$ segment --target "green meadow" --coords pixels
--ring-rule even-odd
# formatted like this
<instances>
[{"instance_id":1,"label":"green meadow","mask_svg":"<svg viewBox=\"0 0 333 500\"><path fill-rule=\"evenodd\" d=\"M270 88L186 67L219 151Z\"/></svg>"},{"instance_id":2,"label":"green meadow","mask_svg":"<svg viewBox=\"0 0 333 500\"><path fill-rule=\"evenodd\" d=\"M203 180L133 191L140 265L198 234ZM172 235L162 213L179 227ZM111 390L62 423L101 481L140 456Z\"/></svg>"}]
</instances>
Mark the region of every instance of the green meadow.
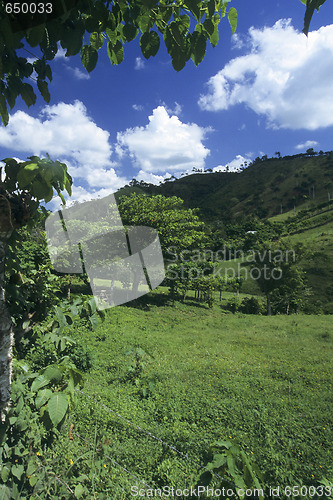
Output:
<instances>
[{"instance_id":1,"label":"green meadow","mask_svg":"<svg viewBox=\"0 0 333 500\"><path fill-rule=\"evenodd\" d=\"M92 357L92 367L85 377L84 394L78 393L78 403L71 416L74 439L68 439L68 429L64 430L54 451L54 460L69 482L78 477L90 496L84 498L117 499L132 498L131 487L160 488L167 485L182 489L203 483L205 469L200 466L212 461L212 446L217 442L229 442L241 449L250 462L261 486L267 492L269 487L295 485L318 486L322 480L333 481L333 433L332 416L333 388L333 340L330 317L317 315L267 316L232 314L223 309L225 301L215 303L212 310L194 303L191 296L185 304L178 302L172 308L162 287L149 295L127 305L108 310L105 321L92 331L80 324L75 328L75 338ZM233 479L228 461L223 477ZM210 484L218 486L220 480L214 476ZM92 469L96 478L91 492ZM295 498L321 498L303 495Z\"/></svg>"}]
</instances>

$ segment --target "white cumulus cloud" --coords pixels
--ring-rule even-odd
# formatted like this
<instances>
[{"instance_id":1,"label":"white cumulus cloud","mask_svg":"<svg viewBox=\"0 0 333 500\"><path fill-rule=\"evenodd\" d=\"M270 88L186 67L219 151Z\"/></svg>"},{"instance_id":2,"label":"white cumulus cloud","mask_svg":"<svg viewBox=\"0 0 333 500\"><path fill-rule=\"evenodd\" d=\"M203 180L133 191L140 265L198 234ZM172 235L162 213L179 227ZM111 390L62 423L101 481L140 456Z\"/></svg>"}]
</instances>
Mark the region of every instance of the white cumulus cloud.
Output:
<instances>
[{"instance_id":1,"label":"white cumulus cloud","mask_svg":"<svg viewBox=\"0 0 333 500\"><path fill-rule=\"evenodd\" d=\"M138 166L142 171L152 173L178 172L186 170L193 167L199 168L204 167L205 159L210 152L203 144L206 134L210 130L193 123L183 123L176 115L170 116L164 106L158 106L149 117L149 123L145 126L129 128L124 131L117 134L117 144L116 151L121 155L127 152L136 166Z\"/></svg>"},{"instance_id":2,"label":"white cumulus cloud","mask_svg":"<svg viewBox=\"0 0 333 500\"><path fill-rule=\"evenodd\" d=\"M159 185L161 181L162 183L166 178L170 178L172 174L168 173L167 173L163 175L158 175L147 172L140 170L136 176L136 178L139 182L141 180L150 184Z\"/></svg>"},{"instance_id":3,"label":"white cumulus cloud","mask_svg":"<svg viewBox=\"0 0 333 500\"><path fill-rule=\"evenodd\" d=\"M75 78L79 80L86 80L90 79L90 75L86 72L83 71L77 67L65 66L66 68L74 77Z\"/></svg>"},{"instance_id":4,"label":"white cumulus cloud","mask_svg":"<svg viewBox=\"0 0 333 500\"><path fill-rule=\"evenodd\" d=\"M324 26L316 31L310 32L308 37L294 29L288 20L279 20L274 26L261 29L250 28L247 46L248 50L246 54L233 59L208 81L208 91L199 98L199 106L203 109L213 111L225 110L242 102L256 113L267 117L269 126L293 129L305 129L312 130L333 125L333 101L332 97L333 77L332 69L333 63L333 25Z\"/></svg>"},{"instance_id":5,"label":"white cumulus cloud","mask_svg":"<svg viewBox=\"0 0 333 500\"><path fill-rule=\"evenodd\" d=\"M244 157L241 155L237 155L233 160L229 162L225 165L218 165L217 167L213 168L213 172L226 172L224 171L237 172L241 167L245 167L253 160L249 157Z\"/></svg>"},{"instance_id":6,"label":"white cumulus cloud","mask_svg":"<svg viewBox=\"0 0 333 500\"><path fill-rule=\"evenodd\" d=\"M297 145L295 147L296 150L304 150L304 151L308 149L309 148L313 148L319 145L320 144L316 141L314 140L309 140L305 142Z\"/></svg>"},{"instance_id":7,"label":"white cumulus cloud","mask_svg":"<svg viewBox=\"0 0 333 500\"><path fill-rule=\"evenodd\" d=\"M67 164L69 173L73 176L75 186L74 197L76 192L81 195L77 190L79 185L83 180L87 185L87 191L94 197L99 190L108 190L107 194L113 192L128 181L124 178L118 177L114 168L118 165L111 160L112 150L109 140L109 133L98 126L88 115L87 110L83 103L77 100L72 104L60 103L56 105L44 107L39 116L35 118L22 111L15 112L10 118L8 126L0 128L0 145L12 150L13 154L24 151L26 155L44 156L48 152L53 159L57 159Z\"/></svg>"}]
</instances>

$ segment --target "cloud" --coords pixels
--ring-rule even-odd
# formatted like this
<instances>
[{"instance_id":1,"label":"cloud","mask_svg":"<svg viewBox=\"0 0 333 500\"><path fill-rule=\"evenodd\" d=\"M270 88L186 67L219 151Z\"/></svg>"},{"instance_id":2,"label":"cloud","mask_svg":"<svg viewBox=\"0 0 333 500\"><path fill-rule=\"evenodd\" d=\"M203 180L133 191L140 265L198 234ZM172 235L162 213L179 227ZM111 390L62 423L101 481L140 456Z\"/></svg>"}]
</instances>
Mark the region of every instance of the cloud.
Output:
<instances>
[{"instance_id":1,"label":"cloud","mask_svg":"<svg viewBox=\"0 0 333 500\"><path fill-rule=\"evenodd\" d=\"M145 172L157 173L169 171L174 173L186 170L193 167L199 168L204 167L205 159L210 152L203 144L206 134L211 129L203 128L194 123L188 124L181 122L177 116L170 116L164 106L158 106L149 117L149 123L145 126L130 128L123 132L117 134L117 144L116 151L122 155L127 152L135 165Z\"/></svg>"},{"instance_id":2,"label":"cloud","mask_svg":"<svg viewBox=\"0 0 333 500\"><path fill-rule=\"evenodd\" d=\"M213 168L213 172L223 172L227 171L234 172L238 172L240 168L240 167L245 166L245 167L252 161L251 157L247 156L248 157L244 157L241 155L237 155L233 160L229 162L225 165L218 165L217 167Z\"/></svg>"},{"instance_id":3,"label":"cloud","mask_svg":"<svg viewBox=\"0 0 333 500\"><path fill-rule=\"evenodd\" d=\"M62 59L68 61L68 59L65 55L67 51L67 49L63 49L60 44L59 42L58 45L58 49L56 54L54 58L55 60L60 59Z\"/></svg>"},{"instance_id":4,"label":"cloud","mask_svg":"<svg viewBox=\"0 0 333 500\"><path fill-rule=\"evenodd\" d=\"M74 177L75 189L83 182L87 184L87 192L94 196L102 190L113 192L126 183L127 179L118 177L115 170L117 164L111 160L112 148L109 142L109 133L96 125L88 115L87 110L83 103L77 100L72 104L60 103L56 105L44 107L38 117L34 118L22 111L18 111L10 117L8 126L0 128L0 145L12 150L14 155L17 152L23 152L27 155L32 155L44 156L47 151L53 159L57 159L67 164L69 173Z\"/></svg>"},{"instance_id":5,"label":"cloud","mask_svg":"<svg viewBox=\"0 0 333 500\"><path fill-rule=\"evenodd\" d=\"M73 67L75 68L65 65L66 68L76 79L81 80L86 80L90 79L90 75L88 73L84 72L78 68L77 67Z\"/></svg>"},{"instance_id":6,"label":"cloud","mask_svg":"<svg viewBox=\"0 0 333 500\"><path fill-rule=\"evenodd\" d=\"M205 110L216 111L225 110L235 105L243 103L259 115L265 115L268 121L268 126L281 128L313 130L333 125L333 101L332 97L333 75L332 71L333 59L333 25L325 26L316 31L310 32L308 38L293 28L288 20L279 20L274 26L261 29L249 29L248 53L233 59L228 63L216 75L211 77L207 83L208 91L199 98L198 105Z\"/></svg>"},{"instance_id":7,"label":"cloud","mask_svg":"<svg viewBox=\"0 0 333 500\"><path fill-rule=\"evenodd\" d=\"M167 173L163 175L158 175L147 172L140 170L136 176L135 178L139 181L141 180L148 183L156 185L160 184L160 182L164 182L165 179L171 177L171 176L173 174Z\"/></svg>"},{"instance_id":8,"label":"cloud","mask_svg":"<svg viewBox=\"0 0 333 500\"><path fill-rule=\"evenodd\" d=\"M135 68L133 69L138 70L140 70L144 68L145 66L145 62L142 58L138 57L137 57L135 61Z\"/></svg>"},{"instance_id":9,"label":"cloud","mask_svg":"<svg viewBox=\"0 0 333 500\"><path fill-rule=\"evenodd\" d=\"M295 147L296 150L303 150L303 151L309 148L313 148L319 145L320 144L316 141L313 140L309 140L304 143L299 144L296 146Z\"/></svg>"},{"instance_id":10,"label":"cloud","mask_svg":"<svg viewBox=\"0 0 333 500\"><path fill-rule=\"evenodd\" d=\"M79 68L70 66L71 60L70 58L65 56L67 49L63 49L60 44L59 42L58 44L58 50L55 56L54 60L62 61L63 63L63 67L65 67L68 72L72 74L75 79L80 80L86 80L90 79L90 75L85 71L83 71Z\"/></svg>"},{"instance_id":11,"label":"cloud","mask_svg":"<svg viewBox=\"0 0 333 500\"><path fill-rule=\"evenodd\" d=\"M182 106L178 103L176 101L173 108L168 107L165 102L162 102L161 105L162 106L164 107L169 115L173 115L180 116L182 112Z\"/></svg>"},{"instance_id":12,"label":"cloud","mask_svg":"<svg viewBox=\"0 0 333 500\"><path fill-rule=\"evenodd\" d=\"M134 104L133 103L132 108L136 111L142 111L144 109L142 105Z\"/></svg>"}]
</instances>

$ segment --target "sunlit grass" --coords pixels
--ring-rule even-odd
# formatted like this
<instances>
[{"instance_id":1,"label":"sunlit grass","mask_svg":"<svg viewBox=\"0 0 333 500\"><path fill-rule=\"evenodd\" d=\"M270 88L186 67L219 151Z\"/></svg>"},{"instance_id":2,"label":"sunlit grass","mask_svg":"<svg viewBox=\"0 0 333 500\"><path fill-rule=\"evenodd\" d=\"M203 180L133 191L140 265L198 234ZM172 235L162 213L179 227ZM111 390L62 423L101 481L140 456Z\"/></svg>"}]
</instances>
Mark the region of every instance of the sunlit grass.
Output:
<instances>
[{"instance_id":1,"label":"sunlit grass","mask_svg":"<svg viewBox=\"0 0 333 500\"><path fill-rule=\"evenodd\" d=\"M146 300L137 303L143 308L121 306L108 311L106 321L93 332L80 330L78 339L93 351L95 358L94 368L87 377L84 390L120 414L199 460L203 460L212 442L229 436L240 441L244 449L255 457L260 469L271 484L310 483L309 479L318 480L332 473L333 455L332 434L333 373L331 368L333 359L333 340L330 317L293 315L272 317L224 314L217 302L211 310L204 307L178 303L173 308L169 305L155 305ZM161 462L167 459L168 453L126 424L99 407L92 404L82 396L76 414L76 428L85 435L91 433L91 418L98 423L100 433L112 436L112 447L115 459L119 456L148 477L153 477ZM154 389L147 398L142 398L139 389L125 378L132 358L126 354L130 347L141 347L147 354L147 363L142 376L154 382ZM153 296L162 301L166 295L161 288ZM184 478L180 475L178 479L180 487Z\"/></svg>"}]
</instances>

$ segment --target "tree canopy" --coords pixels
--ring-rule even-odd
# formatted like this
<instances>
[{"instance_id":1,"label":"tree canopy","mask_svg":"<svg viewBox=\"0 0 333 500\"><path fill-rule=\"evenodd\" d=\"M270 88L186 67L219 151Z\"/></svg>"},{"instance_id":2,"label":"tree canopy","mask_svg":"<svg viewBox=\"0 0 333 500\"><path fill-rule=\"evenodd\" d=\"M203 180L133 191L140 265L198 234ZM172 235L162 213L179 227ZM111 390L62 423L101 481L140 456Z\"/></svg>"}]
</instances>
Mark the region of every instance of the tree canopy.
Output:
<instances>
[{"instance_id":1,"label":"tree canopy","mask_svg":"<svg viewBox=\"0 0 333 500\"><path fill-rule=\"evenodd\" d=\"M200 0L171 1L141 0L135 2L91 0L83 0L75 2L67 0L63 3L63 12L55 18L55 13L47 14L46 10L40 15L20 16L11 3L0 6L0 65L1 71L0 115L4 125L8 123L8 106L12 109L19 94L28 106L35 104L36 95L32 86L24 81L36 72L38 89L46 102L51 101L47 82L52 80L52 70L48 62L53 60L60 46L65 49L67 58L80 53L82 64L89 73L94 69L98 60L98 52L105 44L111 64L118 65L123 61L125 44L134 40L140 33L140 46L143 56L147 59L157 54L162 38L170 56L175 70L180 71L190 58L197 66L205 57L207 40L215 47L219 40L218 26L222 18L227 15L232 31L236 31L237 21L237 12L235 8L228 8L228 2L224 0ZM40 56L32 63L28 61L31 48L35 51L39 49Z\"/></svg>"},{"instance_id":2,"label":"tree canopy","mask_svg":"<svg viewBox=\"0 0 333 500\"><path fill-rule=\"evenodd\" d=\"M169 198L159 195L150 197L145 195L132 194L131 196L124 196L120 197L118 205L119 211L124 225L143 226L153 227L158 232L162 249L164 255L171 251L174 255L178 255L184 249L201 247L206 238L203 222L201 222L193 209L185 209L183 206L183 200L174 196Z\"/></svg>"}]
</instances>

